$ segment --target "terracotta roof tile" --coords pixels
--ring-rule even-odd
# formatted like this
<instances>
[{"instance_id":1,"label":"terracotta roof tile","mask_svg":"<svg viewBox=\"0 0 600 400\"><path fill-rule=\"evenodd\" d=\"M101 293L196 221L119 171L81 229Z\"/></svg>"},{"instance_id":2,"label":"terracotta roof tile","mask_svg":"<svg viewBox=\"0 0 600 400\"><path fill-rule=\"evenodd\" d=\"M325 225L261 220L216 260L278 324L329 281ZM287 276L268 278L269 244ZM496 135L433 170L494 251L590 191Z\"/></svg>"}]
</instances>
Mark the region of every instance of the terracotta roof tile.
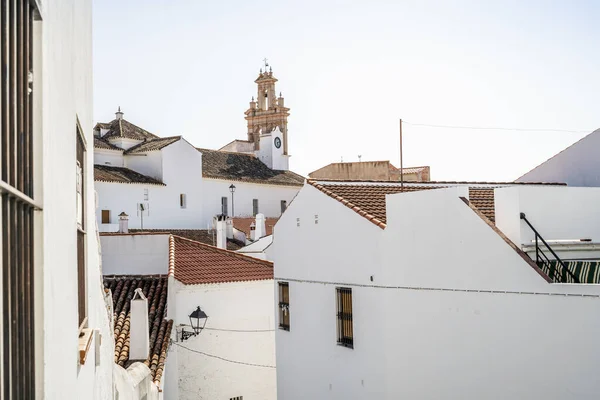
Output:
<instances>
[{"instance_id":1,"label":"terracotta roof tile","mask_svg":"<svg viewBox=\"0 0 600 400\"><path fill-rule=\"evenodd\" d=\"M305 178L291 171L272 170L252 154L220 151L198 148L202 155L202 172L204 177L209 178L267 184L293 186L302 186Z\"/></svg>"},{"instance_id":2,"label":"terracotta roof tile","mask_svg":"<svg viewBox=\"0 0 600 400\"><path fill-rule=\"evenodd\" d=\"M214 236L212 232L208 230L192 229L129 229L129 233L148 234L156 234L160 233L171 234L206 244L214 246L216 239L216 231ZM246 244L234 239L227 239L227 249L233 251L238 250L246 245Z\"/></svg>"},{"instance_id":3,"label":"terracotta roof tile","mask_svg":"<svg viewBox=\"0 0 600 400\"><path fill-rule=\"evenodd\" d=\"M107 141L104 140L97 137L94 137L94 148L99 149L115 150L123 152L123 149L120 148L111 144Z\"/></svg>"},{"instance_id":4,"label":"terracotta roof tile","mask_svg":"<svg viewBox=\"0 0 600 400\"><path fill-rule=\"evenodd\" d=\"M146 140L159 138L157 136L135 125L124 119L116 119L107 123L97 123L94 129L108 129L108 132L101 138L105 140L112 138L127 138L139 140Z\"/></svg>"},{"instance_id":5,"label":"terracotta roof tile","mask_svg":"<svg viewBox=\"0 0 600 400\"><path fill-rule=\"evenodd\" d=\"M133 183L139 183L159 185L163 185L165 184L155 179L139 173L128 168L95 164L94 167L94 181L99 182Z\"/></svg>"},{"instance_id":6,"label":"terracotta roof tile","mask_svg":"<svg viewBox=\"0 0 600 400\"><path fill-rule=\"evenodd\" d=\"M125 151L125 154L133 154L146 152L151 151L159 150L171 144L181 140L181 136L175 136L171 137L151 139L147 140L132 147Z\"/></svg>"},{"instance_id":7,"label":"terracotta roof tile","mask_svg":"<svg viewBox=\"0 0 600 400\"><path fill-rule=\"evenodd\" d=\"M221 249L177 236L170 236L170 264L169 269L176 279L185 284L203 284L273 279L273 266L271 262L254 258L230 251Z\"/></svg>"},{"instance_id":8,"label":"terracotta roof tile","mask_svg":"<svg viewBox=\"0 0 600 400\"><path fill-rule=\"evenodd\" d=\"M130 320L130 303L136 289L141 287L144 294L148 299L148 314L150 346L150 355L144 362L150 369L153 380L158 386L161 381L173 324L173 320L167 320L167 277L164 275L138 276L104 276L104 287L111 290L113 301L115 349L115 363L126 368L133 362L129 360Z\"/></svg>"},{"instance_id":9,"label":"terracotta roof tile","mask_svg":"<svg viewBox=\"0 0 600 400\"><path fill-rule=\"evenodd\" d=\"M401 193L400 183L391 184L387 182L379 184L368 181L352 181L356 184L346 183L342 181L308 180L308 183L329 196L337 200L381 228L385 228L386 221L385 196L389 194ZM494 186L488 187L469 187L469 198L471 203L487 218L493 223L495 222L494 197ZM404 184L404 192L410 192L448 187L438 184L442 182L424 182L420 183ZM469 184L469 182L454 182L456 184ZM473 185L480 185L485 183L477 182ZM451 185L453 182L445 182L443 183Z\"/></svg>"},{"instance_id":10,"label":"terracotta roof tile","mask_svg":"<svg viewBox=\"0 0 600 400\"><path fill-rule=\"evenodd\" d=\"M245 218L232 218L234 228L245 233L248 239L250 236L250 225L255 222L255 218L251 217ZM272 218L270 217L265 219L266 234L267 236L272 234L274 225L275 225L279 218Z\"/></svg>"}]
</instances>

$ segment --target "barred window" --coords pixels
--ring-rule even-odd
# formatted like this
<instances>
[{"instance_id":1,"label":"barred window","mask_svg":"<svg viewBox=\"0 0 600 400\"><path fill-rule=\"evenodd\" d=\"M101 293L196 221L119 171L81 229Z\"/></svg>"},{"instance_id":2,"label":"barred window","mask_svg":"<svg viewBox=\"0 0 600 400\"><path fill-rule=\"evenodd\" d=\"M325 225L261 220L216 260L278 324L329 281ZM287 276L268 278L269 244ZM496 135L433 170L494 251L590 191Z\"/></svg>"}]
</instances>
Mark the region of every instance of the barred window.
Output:
<instances>
[{"instance_id":1,"label":"barred window","mask_svg":"<svg viewBox=\"0 0 600 400\"><path fill-rule=\"evenodd\" d=\"M290 329L289 301L289 283L285 282L279 282L278 286L279 288L279 328L285 330L289 331Z\"/></svg>"},{"instance_id":2,"label":"barred window","mask_svg":"<svg viewBox=\"0 0 600 400\"><path fill-rule=\"evenodd\" d=\"M353 348L353 331L352 308L352 288L336 288L337 306L337 340L338 344L346 347Z\"/></svg>"},{"instance_id":3,"label":"barred window","mask_svg":"<svg viewBox=\"0 0 600 400\"><path fill-rule=\"evenodd\" d=\"M35 398L35 333L40 331L34 325L34 245L35 213L42 209L34 197L33 115L33 95L31 91L33 58L33 30L34 13L33 2L18 0L0 0L0 63L1 67L0 106L0 253L2 312L0 322L0 399L16 399Z\"/></svg>"}]
</instances>

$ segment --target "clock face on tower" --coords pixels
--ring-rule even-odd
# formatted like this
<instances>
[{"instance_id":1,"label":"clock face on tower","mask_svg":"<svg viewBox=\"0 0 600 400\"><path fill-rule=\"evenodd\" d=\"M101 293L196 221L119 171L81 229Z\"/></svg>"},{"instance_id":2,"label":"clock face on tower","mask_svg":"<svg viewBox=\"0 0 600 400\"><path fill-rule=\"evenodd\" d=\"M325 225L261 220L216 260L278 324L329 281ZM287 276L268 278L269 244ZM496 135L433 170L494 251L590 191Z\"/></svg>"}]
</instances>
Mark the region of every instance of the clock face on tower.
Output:
<instances>
[{"instance_id":1,"label":"clock face on tower","mask_svg":"<svg viewBox=\"0 0 600 400\"><path fill-rule=\"evenodd\" d=\"M274 140L274 143L275 147L279 149L281 146L281 139L278 137L277 136Z\"/></svg>"}]
</instances>

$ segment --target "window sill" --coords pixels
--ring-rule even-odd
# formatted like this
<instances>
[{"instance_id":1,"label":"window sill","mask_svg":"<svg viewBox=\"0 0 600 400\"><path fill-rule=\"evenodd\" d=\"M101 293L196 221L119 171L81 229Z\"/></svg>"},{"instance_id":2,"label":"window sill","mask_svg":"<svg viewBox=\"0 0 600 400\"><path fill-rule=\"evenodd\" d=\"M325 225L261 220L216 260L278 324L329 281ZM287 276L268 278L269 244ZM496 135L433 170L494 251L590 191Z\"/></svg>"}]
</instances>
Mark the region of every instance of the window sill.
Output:
<instances>
[{"instance_id":1,"label":"window sill","mask_svg":"<svg viewBox=\"0 0 600 400\"><path fill-rule=\"evenodd\" d=\"M79 353L79 361L81 365L84 365L89 351L92 340L92 336L93 330L89 328L85 328L80 331L78 347Z\"/></svg>"}]
</instances>

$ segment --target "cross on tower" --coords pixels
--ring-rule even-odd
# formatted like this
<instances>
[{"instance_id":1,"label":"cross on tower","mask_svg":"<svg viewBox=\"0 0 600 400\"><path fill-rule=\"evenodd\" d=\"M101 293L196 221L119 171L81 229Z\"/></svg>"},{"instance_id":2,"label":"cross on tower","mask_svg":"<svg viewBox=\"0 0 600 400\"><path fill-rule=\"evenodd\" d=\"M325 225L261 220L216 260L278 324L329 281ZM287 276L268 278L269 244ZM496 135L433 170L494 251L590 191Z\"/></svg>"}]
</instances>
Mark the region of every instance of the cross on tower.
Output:
<instances>
[{"instance_id":1,"label":"cross on tower","mask_svg":"<svg viewBox=\"0 0 600 400\"><path fill-rule=\"evenodd\" d=\"M268 60L267 58L266 58L263 59L265 66L265 72L266 72L268 65L269 67Z\"/></svg>"}]
</instances>

